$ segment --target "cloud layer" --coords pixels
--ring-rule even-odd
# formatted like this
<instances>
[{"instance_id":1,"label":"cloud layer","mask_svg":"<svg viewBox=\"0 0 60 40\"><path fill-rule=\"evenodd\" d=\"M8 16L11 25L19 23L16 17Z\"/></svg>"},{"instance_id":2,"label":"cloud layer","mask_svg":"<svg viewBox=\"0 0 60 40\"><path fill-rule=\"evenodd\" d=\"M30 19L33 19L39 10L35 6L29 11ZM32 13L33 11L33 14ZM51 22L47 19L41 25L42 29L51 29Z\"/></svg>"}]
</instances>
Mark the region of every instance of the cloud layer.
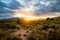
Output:
<instances>
[{"instance_id":1,"label":"cloud layer","mask_svg":"<svg viewBox=\"0 0 60 40\"><path fill-rule=\"evenodd\" d=\"M13 17L14 12L23 10L24 11L34 12L35 13L35 15L39 15L40 14L40 15L43 14L43 15L47 13L47 14L53 14L53 13L57 15L59 15L60 14L60 0L0 0L0 20L1 18ZM55 13L56 12L56 13Z\"/></svg>"},{"instance_id":2,"label":"cloud layer","mask_svg":"<svg viewBox=\"0 0 60 40\"><path fill-rule=\"evenodd\" d=\"M13 17L14 10L18 10L21 5L15 0L0 0L0 20L2 18Z\"/></svg>"}]
</instances>

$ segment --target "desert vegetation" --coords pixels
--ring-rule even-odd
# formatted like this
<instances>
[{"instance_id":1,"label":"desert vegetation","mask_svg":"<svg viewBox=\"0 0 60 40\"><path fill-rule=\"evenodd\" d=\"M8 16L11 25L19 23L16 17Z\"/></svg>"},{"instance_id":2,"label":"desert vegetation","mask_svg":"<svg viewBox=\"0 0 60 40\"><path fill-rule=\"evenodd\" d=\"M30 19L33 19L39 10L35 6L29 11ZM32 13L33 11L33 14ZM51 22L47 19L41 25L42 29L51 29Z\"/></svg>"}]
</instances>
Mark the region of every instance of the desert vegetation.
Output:
<instances>
[{"instance_id":1,"label":"desert vegetation","mask_svg":"<svg viewBox=\"0 0 60 40\"><path fill-rule=\"evenodd\" d=\"M42 21L41 20L39 21L40 20L36 21L32 21L31 20L32 24L23 24L19 18L17 18L13 20L0 20L0 40L60 40L60 19L58 18L48 18Z\"/></svg>"}]
</instances>

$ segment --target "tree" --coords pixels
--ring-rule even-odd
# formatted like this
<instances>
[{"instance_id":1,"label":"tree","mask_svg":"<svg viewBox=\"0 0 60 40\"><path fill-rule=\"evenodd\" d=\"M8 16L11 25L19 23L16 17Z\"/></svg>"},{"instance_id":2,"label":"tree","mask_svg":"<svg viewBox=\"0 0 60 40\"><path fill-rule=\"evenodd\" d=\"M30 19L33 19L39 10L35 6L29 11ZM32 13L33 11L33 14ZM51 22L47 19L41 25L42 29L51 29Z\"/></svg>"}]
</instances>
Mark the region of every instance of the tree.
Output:
<instances>
[{"instance_id":1,"label":"tree","mask_svg":"<svg viewBox=\"0 0 60 40\"><path fill-rule=\"evenodd\" d=\"M45 20L49 20L50 18L49 17Z\"/></svg>"},{"instance_id":2,"label":"tree","mask_svg":"<svg viewBox=\"0 0 60 40\"><path fill-rule=\"evenodd\" d=\"M17 19L17 24L21 24L21 20L19 19Z\"/></svg>"}]
</instances>

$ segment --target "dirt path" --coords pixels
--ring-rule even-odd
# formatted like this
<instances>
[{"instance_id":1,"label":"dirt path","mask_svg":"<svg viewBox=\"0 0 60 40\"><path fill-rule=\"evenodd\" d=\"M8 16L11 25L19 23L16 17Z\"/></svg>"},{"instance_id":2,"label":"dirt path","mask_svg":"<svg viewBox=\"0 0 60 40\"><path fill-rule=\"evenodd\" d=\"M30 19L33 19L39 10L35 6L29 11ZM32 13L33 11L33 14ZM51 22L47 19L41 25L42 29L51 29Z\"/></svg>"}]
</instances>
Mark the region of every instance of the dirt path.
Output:
<instances>
[{"instance_id":1,"label":"dirt path","mask_svg":"<svg viewBox=\"0 0 60 40\"><path fill-rule=\"evenodd\" d=\"M17 31L12 34L20 37L18 38L21 38L23 40L27 40L27 35L28 37L31 32L30 30L25 29L21 29Z\"/></svg>"}]
</instances>

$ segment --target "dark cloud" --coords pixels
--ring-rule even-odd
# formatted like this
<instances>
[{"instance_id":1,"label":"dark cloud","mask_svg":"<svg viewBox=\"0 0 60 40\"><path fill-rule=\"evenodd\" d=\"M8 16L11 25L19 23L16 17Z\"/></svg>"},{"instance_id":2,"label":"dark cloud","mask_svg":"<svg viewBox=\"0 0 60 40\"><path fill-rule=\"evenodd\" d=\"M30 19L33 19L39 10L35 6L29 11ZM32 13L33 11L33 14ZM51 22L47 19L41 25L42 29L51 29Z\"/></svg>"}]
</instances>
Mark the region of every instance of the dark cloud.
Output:
<instances>
[{"instance_id":1,"label":"dark cloud","mask_svg":"<svg viewBox=\"0 0 60 40\"><path fill-rule=\"evenodd\" d=\"M12 11L7 9L7 5L4 3L0 1L0 14L3 13L12 13Z\"/></svg>"},{"instance_id":2,"label":"dark cloud","mask_svg":"<svg viewBox=\"0 0 60 40\"><path fill-rule=\"evenodd\" d=\"M37 13L60 12L60 0L46 0L45 3L47 3L48 2L49 4L41 4L41 3L39 3L37 5L34 5L38 7L38 9L37 8L35 12L37 12ZM49 2L50 2L50 3Z\"/></svg>"},{"instance_id":3,"label":"dark cloud","mask_svg":"<svg viewBox=\"0 0 60 40\"><path fill-rule=\"evenodd\" d=\"M12 0L8 3L7 3L0 1L0 18L5 17L12 17L14 15L11 13L15 12L13 11L19 9L19 6L21 6L16 0ZM7 15L7 13L8 13L8 14ZM12 15L11 16L11 14L12 14Z\"/></svg>"},{"instance_id":4,"label":"dark cloud","mask_svg":"<svg viewBox=\"0 0 60 40\"><path fill-rule=\"evenodd\" d=\"M60 2L57 1L57 3L53 4L52 9L51 11L54 12L60 12Z\"/></svg>"},{"instance_id":5,"label":"dark cloud","mask_svg":"<svg viewBox=\"0 0 60 40\"><path fill-rule=\"evenodd\" d=\"M11 0L9 4L7 6L8 8L13 9L19 9L19 7L23 6L18 2L15 0Z\"/></svg>"},{"instance_id":6,"label":"dark cloud","mask_svg":"<svg viewBox=\"0 0 60 40\"><path fill-rule=\"evenodd\" d=\"M6 4L0 1L0 8L6 7Z\"/></svg>"}]
</instances>

